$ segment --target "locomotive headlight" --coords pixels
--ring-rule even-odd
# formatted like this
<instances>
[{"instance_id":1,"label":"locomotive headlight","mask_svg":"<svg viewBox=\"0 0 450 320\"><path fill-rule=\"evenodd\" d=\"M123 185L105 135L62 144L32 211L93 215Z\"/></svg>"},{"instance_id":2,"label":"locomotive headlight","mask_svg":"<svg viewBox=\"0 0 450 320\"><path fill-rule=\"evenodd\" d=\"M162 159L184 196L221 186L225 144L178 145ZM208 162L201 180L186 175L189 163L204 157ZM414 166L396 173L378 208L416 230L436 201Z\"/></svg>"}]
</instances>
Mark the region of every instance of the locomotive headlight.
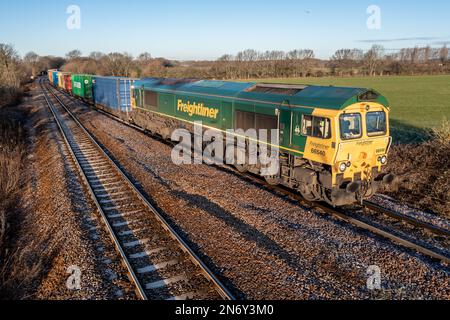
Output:
<instances>
[{"instance_id":1,"label":"locomotive headlight","mask_svg":"<svg viewBox=\"0 0 450 320\"><path fill-rule=\"evenodd\" d=\"M345 163L341 163L339 167L339 169L341 172L345 172L347 168L347 164Z\"/></svg>"},{"instance_id":2,"label":"locomotive headlight","mask_svg":"<svg viewBox=\"0 0 450 320\"><path fill-rule=\"evenodd\" d=\"M383 165L385 165L387 162L387 157L385 156L381 156L383 157L379 157L379 162Z\"/></svg>"}]
</instances>

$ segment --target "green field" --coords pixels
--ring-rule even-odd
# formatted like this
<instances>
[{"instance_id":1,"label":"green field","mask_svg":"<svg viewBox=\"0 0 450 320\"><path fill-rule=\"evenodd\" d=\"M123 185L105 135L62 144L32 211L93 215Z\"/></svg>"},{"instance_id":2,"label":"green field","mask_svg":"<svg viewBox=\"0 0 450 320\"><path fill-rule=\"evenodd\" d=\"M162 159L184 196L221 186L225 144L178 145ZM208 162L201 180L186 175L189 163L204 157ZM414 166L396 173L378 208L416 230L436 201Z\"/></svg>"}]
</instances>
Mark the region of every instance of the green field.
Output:
<instances>
[{"instance_id":1,"label":"green field","mask_svg":"<svg viewBox=\"0 0 450 320\"><path fill-rule=\"evenodd\" d=\"M417 128L430 128L440 126L444 117L450 120L450 75L443 76L406 76L384 77L365 77L343 78L316 78L286 79L272 79L256 80L260 82L287 83L294 84L306 84L348 86L373 88L388 98L391 106L391 117L393 120L393 126L400 123L409 126Z\"/></svg>"}]
</instances>

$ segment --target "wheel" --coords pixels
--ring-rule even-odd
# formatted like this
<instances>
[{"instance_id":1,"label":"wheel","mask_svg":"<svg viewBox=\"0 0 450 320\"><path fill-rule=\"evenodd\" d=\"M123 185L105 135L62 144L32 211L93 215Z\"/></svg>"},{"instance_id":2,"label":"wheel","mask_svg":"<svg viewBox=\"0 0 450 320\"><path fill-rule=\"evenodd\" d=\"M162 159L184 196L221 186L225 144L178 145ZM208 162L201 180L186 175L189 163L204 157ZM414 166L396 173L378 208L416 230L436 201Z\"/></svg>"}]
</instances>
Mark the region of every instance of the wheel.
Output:
<instances>
[{"instance_id":1,"label":"wheel","mask_svg":"<svg viewBox=\"0 0 450 320\"><path fill-rule=\"evenodd\" d=\"M301 184L298 189L303 198L308 201L312 201L311 202L320 200L320 196L319 198L314 191L315 185L313 185Z\"/></svg>"},{"instance_id":2,"label":"wheel","mask_svg":"<svg viewBox=\"0 0 450 320\"><path fill-rule=\"evenodd\" d=\"M264 177L266 181L269 185L273 185L274 186L279 184L280 182L280 180L278 176L266 176Z\"/></svg>"},{"instance_id":3,"label":"wheel","mask_svg":"<svg viewBox=\"0 0 450 320\"><path fill-rule=\"evenodd\" d=\"M332 199L331 190L325 189L325 191L323 193L323 198L329 205L334 206L334 203Z\"/></svg>"}]
</instances>

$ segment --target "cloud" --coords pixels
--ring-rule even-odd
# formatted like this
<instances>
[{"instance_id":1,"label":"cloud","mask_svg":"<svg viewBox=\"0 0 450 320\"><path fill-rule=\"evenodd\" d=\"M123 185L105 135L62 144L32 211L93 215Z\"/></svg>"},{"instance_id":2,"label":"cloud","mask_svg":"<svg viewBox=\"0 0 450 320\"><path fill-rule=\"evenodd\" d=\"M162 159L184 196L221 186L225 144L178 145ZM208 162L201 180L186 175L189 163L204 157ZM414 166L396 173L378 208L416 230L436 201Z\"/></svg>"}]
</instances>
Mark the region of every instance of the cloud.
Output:
<instances>
[{"instance_id":1,"label":"cloud","mask_svg":"<svg viewBox=\"0 0 450 320\"><path fill-rule=\"evenodd\" d=\"M445 39L446 38L438 37L406 37L405 38L401 38L381 39L371 39L359 40L356 42L367 43L386 43L391 42L410 41L430 41L434 40Z\"/></svg>"}]
</instances>

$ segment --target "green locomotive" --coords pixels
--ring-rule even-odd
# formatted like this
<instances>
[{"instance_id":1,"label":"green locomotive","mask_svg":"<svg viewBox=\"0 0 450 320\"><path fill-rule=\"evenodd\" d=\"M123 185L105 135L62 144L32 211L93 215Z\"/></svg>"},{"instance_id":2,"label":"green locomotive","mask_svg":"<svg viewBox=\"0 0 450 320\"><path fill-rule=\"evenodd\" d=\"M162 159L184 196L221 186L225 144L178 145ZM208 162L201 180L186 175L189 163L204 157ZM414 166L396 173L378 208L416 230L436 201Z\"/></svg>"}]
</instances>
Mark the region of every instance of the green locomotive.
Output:
<instances>
[{"instance_id":1,"label":"green locomotive","mask_svg":"<svg viewBox=\"0 0 450 320\"><path fill-rule=\"evenodd\" d=\"M182 127L192 131L195 123L200 120L205 128L225 132L230 129L257 129L278 130L279 171L271 176L264 176L270 184L281 184L298 191L309 201L326 201L335 206L350 204L371 197L382 183L391 184L395 178L391 175L383 173L382 168L386 165L388 152L392 141L389 130L389 106L386 98L371 89L355 88L266 84L202 80L149 78L135 81L132 91L132 112L126 114L127 120L166 139L170 139L173 131ZM241 172L249 171L259 175L262 171L262 164L235 164Z\"/></svg>"}]
</instances>

